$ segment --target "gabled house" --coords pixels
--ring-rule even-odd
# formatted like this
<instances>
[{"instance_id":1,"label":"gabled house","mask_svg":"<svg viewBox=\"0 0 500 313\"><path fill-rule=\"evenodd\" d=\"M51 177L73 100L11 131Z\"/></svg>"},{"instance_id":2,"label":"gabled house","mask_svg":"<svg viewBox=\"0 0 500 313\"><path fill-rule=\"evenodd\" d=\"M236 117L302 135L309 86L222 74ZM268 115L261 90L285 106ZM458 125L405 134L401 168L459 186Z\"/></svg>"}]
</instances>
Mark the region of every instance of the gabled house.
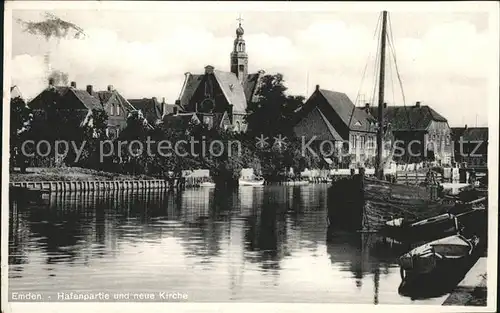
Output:
<instances>
[{"instance_id":1,"label":"gabled house","mask_svg":"<svg viewBox=\"0 0 500 313\"><path fill-rule=\"evenodd\" d=\"M438 113L428 105L422 105L419 101L412 106L386 106L384 109L384 122L392 134L394 139L398 141L398 147L404 147L405 151L404 155L397 158L397 161L416 163L426 160L435 161L443 165L451 165L453 157L453 147L451 137L451 130L448 124L447 119ZM364 110L376 119L378 115L378 108L366 105Z\"/></svg>"},{"instance_id":2,"label":"gabled house","mask_svg":"<svg viewBox=\"0 0 500 313\"><path fill-rule=\"evenodd\" d=\"M480 168L482 169L487 168L488 148L488 127L468 127L466 124L465 127L454 127L451 129L454 146L454 155L455 161L469 168Z\"/></svg>"},{"instance_id":3,"label":"gabled house","mask_svg":"<svg viewBox=\"0 0 500 313\"><path fill-rule=\"evenodd\" d=\"M295 112L294 128L294 132L297 137L302 138L307 142L314 139L315 143L311 145L316 147L319 152L323 144L323 155L327 154L326 150L333 146L347 154L351 155L351 162L360 165L371 161L375 154L375 142L376 138L375 119L364 111L356 107L345 93L338 92L322 89L317 85L314 92L300 109Z\"/></svg>"},{"instance_id":4,"label":"gabled house","mask_svg":"<svg viewBox=\"0 0 500 313\"><path fill-rule=\"evenodd\" d=\"M111 139L118 138L120 132L126 127L127 123L127 116L136 109L110 84L105 91L101 91L93 92L94 97L98 98L102 105L108 116L108 123L107 134ZM87 88L91 90L93 86L87 86Z\"/></svg>"},{"instance_id":5,"label":"gabled house","mask_svg":"<svg viewBox=\"0 0 500 313\"><path fill-rule=\"evenodd\" d=\"M87 86L86 90L77 89L75 83L71 83L71 86L54 86L54 79L49 79L49 86L45 89L28 103L28 106L33 110L34 121L41 122L47 119L47 109L50 108L60 112L69 111L71 112L70 116L81 123L82 127L86 123L91 122L88 118L94 109L103 109L101 102L97 98L92 95L92 86Z\"/></svg>"}]
</instances>

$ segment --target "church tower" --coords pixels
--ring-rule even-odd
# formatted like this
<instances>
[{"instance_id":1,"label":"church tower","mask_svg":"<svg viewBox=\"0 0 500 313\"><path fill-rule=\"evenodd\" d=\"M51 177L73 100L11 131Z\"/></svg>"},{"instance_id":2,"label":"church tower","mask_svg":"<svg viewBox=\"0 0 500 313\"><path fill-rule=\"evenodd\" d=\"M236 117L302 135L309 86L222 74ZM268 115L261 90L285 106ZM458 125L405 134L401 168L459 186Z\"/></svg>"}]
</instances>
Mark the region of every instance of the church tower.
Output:
<instances>
[{"instance_id":1,"label":"church tower","mask_svg":"<svg viewBox=\"0 0 500 313\"><path fill-rule=\"evenodd\" d=\"M248 72L248 56L246 50L245 42L243 38L244 30L241 25L242 20L240 16L237 20L239 21L239 26L236 30L236 37L234 41L233 51L231 53L231 72L235 74L242 85L247 78Z\"/></svg>"}]
</instances>

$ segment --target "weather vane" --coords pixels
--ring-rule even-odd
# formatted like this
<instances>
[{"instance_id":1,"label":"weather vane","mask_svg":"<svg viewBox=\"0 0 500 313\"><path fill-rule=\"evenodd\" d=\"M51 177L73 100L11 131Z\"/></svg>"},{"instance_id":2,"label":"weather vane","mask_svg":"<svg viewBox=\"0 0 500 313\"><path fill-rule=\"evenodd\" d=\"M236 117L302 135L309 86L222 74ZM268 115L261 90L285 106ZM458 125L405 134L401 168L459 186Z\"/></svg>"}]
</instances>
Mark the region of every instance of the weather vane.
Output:
<instances>
[{"instance_id":1,"label":"weather vane","mask_svg":"<svg viewBox=\"0 0 500 313\"><path fill-rule=\"evenodd\" d=\"M239 14L239 17L235 20L239 21L239 26L241 26L241 21L243 21L242 17L241 19L241 14Z\"/></svg>"}]
</instances>

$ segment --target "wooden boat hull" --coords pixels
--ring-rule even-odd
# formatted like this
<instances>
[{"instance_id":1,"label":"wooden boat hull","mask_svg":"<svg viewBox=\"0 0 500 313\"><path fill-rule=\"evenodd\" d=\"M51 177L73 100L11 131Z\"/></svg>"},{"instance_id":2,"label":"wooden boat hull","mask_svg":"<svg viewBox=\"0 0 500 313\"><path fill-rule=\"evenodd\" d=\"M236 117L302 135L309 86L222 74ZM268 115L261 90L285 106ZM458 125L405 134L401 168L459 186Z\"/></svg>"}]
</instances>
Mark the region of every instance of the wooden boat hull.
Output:
<instances>
[{"instance_id":1,"label":"wooden boat hull","mask_svg":"<svg viewBox=\"0 0 500 313\"><path fill-rule=\"evenodd\" d=\"M427 279L435 280L439 277L443 277L466 266L474 256L475 250L479 242L479 238L475 236L467 238L461 235L454 235L431 242L418 247L403 255L398 259L402 281L408 284L413 284L424 281Z\"/></svg>"},{"instance_id":2,"label":"wooden boat hull","mask_svg":"<svg viewBox=\"0 0 500 313\"><path fill-rule=\"evenodd\" d=\"M240 186L263 186L264 184L264 180L248 181L250 180L239 180L239 182L238 182Z\"/></svg>"},{"instance_id":3,"label":"wooden boat hull","mask_svg":"<svg viewBox=\"0 0 500 313\"><path fill-rule=\"evenodd\" d=\"M359 229L366 231L380 231L386 226L386 222L398 218L403 218L412 220L416 220L428 218L445 213L455 205L449 202L448 203L437 197L438 190L436 185L435 189L418 186L410 186L392 183L375 179L354 175L355 176L334 182L332 186L339 198L351 205L350 210L357 211L350 215L360 218L356 222ZM329 213L330 220L338 218L338 214L333 207Z\"/></svg>"},{"instance_id":4,"label":"wooden boat hull","mask_svg":"<svg viewBox=\"0 0 500 313\"><path fill-rule=\"evenodd\" d=\"M459 224L458 220L454 215L447 213L416 222L405 222L402 218L388 222L381 231L382 233L391 238L393 238L401 242L412 243L430 241L456 234L461 228L461 224ZM398 225L397 223L390 223L399 220L402 222Z\"/></svg>"}]
</instances>

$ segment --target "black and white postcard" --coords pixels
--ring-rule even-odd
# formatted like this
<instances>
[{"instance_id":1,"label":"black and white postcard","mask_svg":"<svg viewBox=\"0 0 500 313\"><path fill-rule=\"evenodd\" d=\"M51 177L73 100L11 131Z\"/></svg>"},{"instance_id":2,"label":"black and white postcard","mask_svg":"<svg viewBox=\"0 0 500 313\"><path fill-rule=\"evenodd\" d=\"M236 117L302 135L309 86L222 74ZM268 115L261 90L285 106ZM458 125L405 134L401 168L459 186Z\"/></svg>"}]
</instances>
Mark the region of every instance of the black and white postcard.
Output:
<instances>
[{"instance_id":1,"label":"black and white postcard","mask_svg":"<svg viewBox=\"0 0 500 313\"><path fill-rule=\"evenodd\" d=\"M9 1L5 2L2 169L2 312L226 312L245 311L280 312L393 311L496 312L497 282L498 158L499 14L496 2L397 3L315 2Z\"/></svg>"}]
</instances>

